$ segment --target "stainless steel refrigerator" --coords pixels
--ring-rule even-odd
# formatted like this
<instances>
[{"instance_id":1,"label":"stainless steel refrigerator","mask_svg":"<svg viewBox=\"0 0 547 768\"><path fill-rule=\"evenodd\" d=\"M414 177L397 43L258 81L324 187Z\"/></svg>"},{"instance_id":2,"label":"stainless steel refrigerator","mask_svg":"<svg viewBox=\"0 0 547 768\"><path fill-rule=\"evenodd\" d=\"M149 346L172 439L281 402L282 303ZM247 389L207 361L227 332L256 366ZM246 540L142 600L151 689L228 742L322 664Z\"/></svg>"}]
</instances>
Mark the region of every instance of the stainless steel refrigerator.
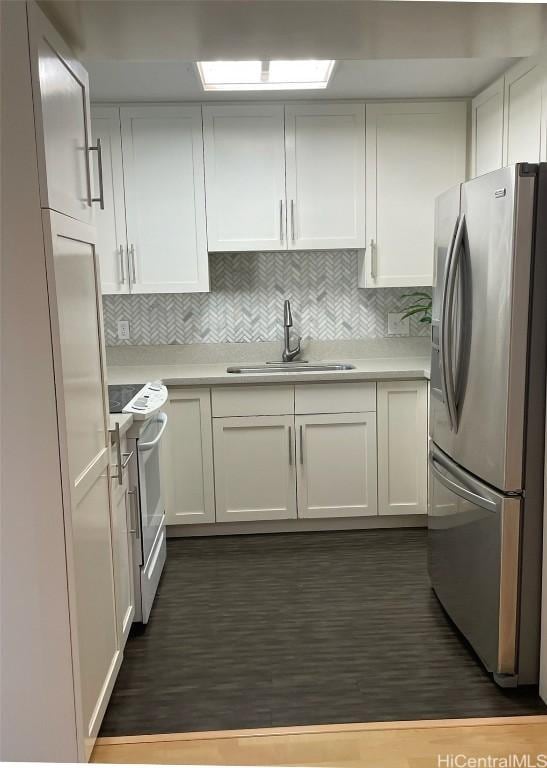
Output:
<instances>
[{"instance_id":1,"label":"stainless steel refrigerator","mask_svg":"<svg viewBox=\"0 0 547 768\"><path fill-rule=\"evenodd\" d=\"M436 200L435 249L435 276L433 293L430 419L428 541L429 571L432 585L442 605L498 684L506 686L538 682L543 501L547 307L547 164L519 164L478 177L446 192Z\"/></svg>"}]
</instances>

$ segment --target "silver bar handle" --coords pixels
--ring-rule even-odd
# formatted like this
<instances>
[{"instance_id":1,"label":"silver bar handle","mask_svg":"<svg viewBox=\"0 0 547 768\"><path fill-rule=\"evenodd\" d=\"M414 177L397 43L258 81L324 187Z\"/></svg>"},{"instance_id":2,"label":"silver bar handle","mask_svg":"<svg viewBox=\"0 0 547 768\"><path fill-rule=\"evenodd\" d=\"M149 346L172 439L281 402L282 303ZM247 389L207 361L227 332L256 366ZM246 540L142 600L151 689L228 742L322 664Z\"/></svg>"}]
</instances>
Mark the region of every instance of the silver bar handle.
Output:
<instances>
[{"instance_id":1,"label":"silver bar handle","mask_svg":"<svg viewBox=\"0 0 547 768\"><path fill-rule=\"evenodd\" d=\"M90 197L90 203L99 202L101 210L104 210L104 191L103 176L102 155L102 151L101 140L98 138L95 146L89 146L89 151L97 151L98 167L99 195L99 197Z\"/></svg>"},{"instance_id":2,"label":"silver bar handle","mask_svg":"<svg viewBox=\"0 0 547 768\"><path fill-rule=\"evenodd\" d=\"M120 281L123 285L125 282L125 273L124 252L124 248L123 244L119 246L119 255L120 277Z\"/></svg>"},{"instance_id":3,"label":"silver bar handle","mask_svg":"<svg viewBox=\"0 0 547 768\"><path fill-rule=\"evenodd\" d=\"M375 280L377 277L376 252L375 249L375 243L374 238L370 238L369 244L370 256L370 277Z\"/></svg>"},{"instance_id":4,"label":"silver bar handle","mask_svg":"<svg viewBox=\"0 0 547 768\"><path fill-rule=\"evenodd\" d=\"M454 228L447 252L443 282L443 287L441 305L439 336L439 352L440 366L441 388L443 399L446 404L451 432L454 426L452 412L449 402L447 374L447 370L451 363L450 359L446 358L446 345L445 336L447 332L448 325L447 306L447 290L456 237L458 231L460 220L459 215L455 223Z\"/></svg>"},{"instance_id":5,"label":"silver bar handle","mask_svg":"<svg viewBox=\"0 0 547 768\"><path fill-rule=\"evenodd\" d=\"M111 430L111 435L114 439L116 444L117 454L117 463L115 467L117 473L113 476L118 479L118 486L123 484L121 443L120 428L120 423L116 421L114 430Z\"/></svg>"},{"instance_id":6,"label":"silver bar handle","mask_svg":"<svg viewBox=\"0 0 547 768\"><path fill-rule=\"evenodd\" d=\"M137 488L127 492L130 497L130 513L132 529L131 527L128 533L135 534L136 539L140 539L140 528L137 511ZM134 502L132 501L134 498Z\"/></svg>"},{"instance_id":7,"label":"silver bar handle","mask_svg":"<svg viewBox=\"0 0 547 768\"><path fill-rule=\"evenodd\" d=\"M289 457L289 464L290 466L293 464L292 437L292 427L288 425L288 435Z\"/></svg>"},{"instance_id":8,"label":"silver bar handle","mask_svg":"<svg viewBox=\"0 0 547 768\"><path fill-rule=\"evenodd\" d=\"M299 430L300 453L300 464L303 465L304 463L304 446L303 429L303 425L300 425Z\"/></svg>"},{"instance_id":9,"label":"silver bar handle","mask_svg":"<svg viewBox=\"0 0 547 768\"><path fill-rule=\"evenodd\" d=\"M279 238L281 243L283 244L284 242L284 234L283 213L283 201L284 200L280 199L280 229Z\"/></svg>"},{"instance_id":10,"label":"silver bar handle","mask_svg":"<svg viewBox=\"0 0 547 768\"><path fill-rule=\"evenodd\" d=\"M148 442L144 442L138 441L138 451L141 452L152 450L159 442L166 428L168 421L167 413L161 412L158 417L157 421L162 424L162 426L157 436L153 440Z\"/></svg>"},{"instance_id":11,"label":"silver bar handle","mask_svg":"<svg viewBox=\"0 0 547 768\"><path fill-rule=\"evenodd\" d=\"M129 248L129 253L131 265L132 275L132 284L134 285L136 282L136 276L135 253L135 247L132 243Z\"/></svg>"},{"instance_id":12,"label":"silver bar handle","mask_svg":"<svg viewBox=\"0 0 547 768\"><path fill-rule=\"evenodd\" d=\"M294 199L291 199L291 237L293 244L295 241L295 222L294 203Z\"/></svg>"}]
</instances>

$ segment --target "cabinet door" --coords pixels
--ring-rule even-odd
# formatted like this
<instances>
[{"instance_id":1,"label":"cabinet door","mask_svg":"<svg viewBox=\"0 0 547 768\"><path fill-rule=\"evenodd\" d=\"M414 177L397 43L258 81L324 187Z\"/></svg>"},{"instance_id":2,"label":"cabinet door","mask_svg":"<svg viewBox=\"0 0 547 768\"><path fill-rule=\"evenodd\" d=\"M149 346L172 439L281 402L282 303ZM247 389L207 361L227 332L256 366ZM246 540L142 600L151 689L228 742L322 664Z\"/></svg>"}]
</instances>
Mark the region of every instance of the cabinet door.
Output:
<instances>
[{"instance_id":1,"label":"cabinet door","mask_svg":"<svg viewBox=\"0 0 547 768\"><path fill-rule=\"evenodd\" d=\"M370 103L366 108L366 206L367 248L364 287L399 287L432 285L433 277L434 222L434 199L441 193L464 180L466 160L467 106L465 102Z\"/></svg>"},{"instance_id":2,"label":"cabinet door","mask_svg":"<svg viewBox=\"0 0 547 768\"><path fill-rule=\"evenodd\" d=\"M296 508L294 416L273 416L217 418L213 421L216 501L216 522L267 520L296 518Z\"/></svg>"},{"instance_id":3,"label":"cabinet door","mask_svg":"<svg viewBox=\"0 0 547 768\"><path fill-rule=\"evenodd\" d=\"M278 250L286 248L284 105L235 105L204 105L204 143L207 199L207 221L209 251Z\"/></svg>"},{"instance_id":4,"label":"cabinet door","mask_svg":"<svg viewBox=\"0 0 547 768\"><path fill-rule=\"evenodd\" d=\"M133 535L132 530L135 524L134 489L129 489L128 467L122 470L122 485L118 484L117 465L115 475L111 480L112 534L113 561L117 628L119 649L123 651L135 613L133 567ZM128 459L127 442L123 437L121 447L123 463ZM118 464L117 449L114 445L111 450L111 462L113 466Z\"/></svg>"},{"instance_id":5,"label":"cabinet door","mask_svg":"<svg viewBox=\"0 0 547 768\"><path fill-rule=\"evenodd\" d=\"M118 107L99 107L93 106L91 128L93 142L101 141L104 200L104 209L97 208L95 212L95 222L97 233L97 251L99 256L102 294L113 294L128 293L130 288L130 278L127 261L126 234L120 118Z\"/></svg>"},{"instance_id":6,"label":"cabinet door","mask_svg":"<svg viewBox=\"0 0 547 768\"><path fill-rule=\"evenodd\" d=\"M208 253L206 235L201 106L157 106L125 107L120 108L122 131L122 146L125 186L127 231L131 288L133 293L185 293L209 291Z\"/></svg>"},{"instance_id":7,"label":"cabinet door","mask_svg":"<svg viewBox=\"0 0 547 768\"><path fill-rule=\"evenodd\" d=\"M166 507L166 524L215 523L212 429L210 391L206 389L175 389L171 388L168 410L168 434L165 443L169 453L162 461L164 471L161 478L167 486L164 496Z\"/></svg>"},{"instance_id":8,"label":"cabinet door","mask_svg":"<svg viewBox=\"0 0 547 768\"><path fill-rule=\"evenodd\" d=\"M288 229L289 249L309 249L362 248L365 244L365 202L364 177L365 157L364 106L359 104L291 104L286 106L286 144Z\"/></svg>"},{"instance_id":9,"label":"cabinet door","mask_svg":"<svg viewBox=\"0 0 547 768\"><path fill-rule=\"evenodd\" d=\"M409 381L407 382L379 382L377 386L379 515L397 514L427 514L427 381Z\"/></svg>"},{"instance_id":10,"label":"cabinet door","mask_svg":"<svg viewBox=\"0 0 547 768\"><path fill-rule=\"evenodd\" d=\"M93 204L91 198L96 195L90 175L89 151L90 143L89 128L89 86L87 73L35 3L28 3L32 81L37 139L41 207L55 210L87 223L93 222Z\"/></svg>"},{"instance_id":11,"label":"cabinet door","mask_svg":"<svg viewBox=\"0 0 547 768\"><path fill-rule=\"evenodd\" d=\"M76 666L77 704L82 721L87 758L94 743L121 660L117 640L110 513L109 473L110 453L107 426L107 404L98 263L94 228L53 212L44 212L43 217L47 251L46 259L54 356L62 472L71 618Z\"/></svg>"},{"instance_id":12,"label":"cabinet door","mask_svg":"<svg viewBox=\"0 0 547 768\"><path fill-rule=\"evenodd\" d=\"M471 176L475 177L503 167L504 100L504 77L501 77L472 100L472 139Z\"/></svg>"},{"instance_id":13,"label":"cabinet door","mask_svg":"<svg viewBox=\"0 0 547 768\"><path fill-rule=\"evenodd\" d=\"M372 412L361 413L313 415L296 417L298 468L297 482L298 492L298 518L304 518L369 516L377 514L377 466L376 443L376 414Z\"/></svg>"},{"instance_id":14,"label":"cabinet door","mask_svg":"<svg viewBox=\"0 0 547 768\"><path fill-rule=\"evenodd\" d=\"M526 59L509 70L505 76L505 148L504 165L511 165L518 162L537 163L545 157L545 139L542 121L545 111L543 106L545 89L545 68L533 59Z\"/></svg>"}]
</instances>

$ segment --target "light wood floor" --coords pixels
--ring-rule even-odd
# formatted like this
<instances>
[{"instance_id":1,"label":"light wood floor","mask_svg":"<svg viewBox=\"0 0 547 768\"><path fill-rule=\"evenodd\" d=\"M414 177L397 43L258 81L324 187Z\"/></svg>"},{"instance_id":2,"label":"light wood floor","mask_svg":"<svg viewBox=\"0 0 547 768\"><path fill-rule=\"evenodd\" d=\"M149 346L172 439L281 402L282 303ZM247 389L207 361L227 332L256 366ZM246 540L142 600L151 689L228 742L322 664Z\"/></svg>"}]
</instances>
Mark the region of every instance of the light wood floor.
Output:
<instances>
[{"instance_id":1,"label":"light wood floor","mask_svg":"<svg viewBox=\"0 0 547 768\"><path fill-rule=\"evenodd\" d=\"M505 756L512 754L530 754L530 765L537 761L537 755L547 753L547 716L519 717L389 723L379 723L263 729L259 730L172 734L98 739L91 762L102 763L181 764L204 765L333 766L347 768L361 766L376 768L439 768L438 756L463 754L470 757Z\"/></svg>"}]
</instances>

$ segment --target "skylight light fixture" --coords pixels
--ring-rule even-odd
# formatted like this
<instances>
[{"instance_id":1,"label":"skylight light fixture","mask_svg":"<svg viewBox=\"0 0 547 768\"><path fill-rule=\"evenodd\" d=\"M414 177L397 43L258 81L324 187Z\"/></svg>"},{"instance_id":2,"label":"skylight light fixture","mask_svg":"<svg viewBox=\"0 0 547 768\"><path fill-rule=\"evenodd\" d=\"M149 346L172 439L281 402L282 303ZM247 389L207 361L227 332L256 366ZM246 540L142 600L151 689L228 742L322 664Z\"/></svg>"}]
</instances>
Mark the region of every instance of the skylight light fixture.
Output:
<instances>
[{"instance_id":1,"label":"skylight light fixture","mask_svg":"<svg viewBox=\"0 0 547 768\"><path fill-rule=\"evenodd\" d=\"M326 89L336 61L330 60L273 60L271 61L220 61L198 62L197 66L203 87L205 91L287 90L304 89Z\"/></svg>"}]
</instances>

